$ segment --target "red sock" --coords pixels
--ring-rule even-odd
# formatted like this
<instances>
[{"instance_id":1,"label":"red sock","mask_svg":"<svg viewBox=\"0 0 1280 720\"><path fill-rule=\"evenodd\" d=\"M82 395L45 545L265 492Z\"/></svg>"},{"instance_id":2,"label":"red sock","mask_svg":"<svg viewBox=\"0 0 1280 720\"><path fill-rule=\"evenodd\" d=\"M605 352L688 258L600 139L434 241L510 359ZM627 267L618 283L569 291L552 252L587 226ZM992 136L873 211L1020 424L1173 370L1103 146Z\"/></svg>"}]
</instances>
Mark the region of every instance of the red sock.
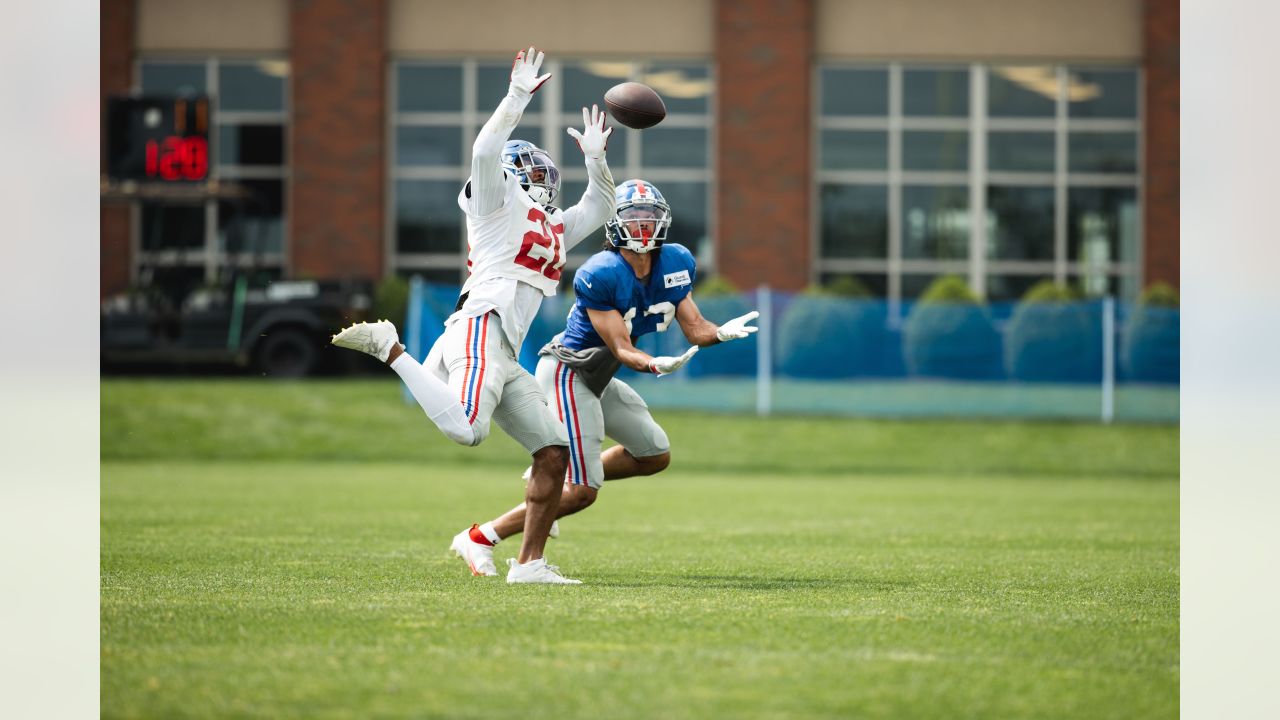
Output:
<instances>
[{"instance_id":1,"label":"red sock","mask_svg":"<svg viewBox=\"0 0 1280 720\"><path fill-rule=\"evenodd\" d=\"M484 534L479 528L478 524L473 524L469 531L469 536L472 541L478 544L492 547L494 545Z\"/></svg>"}]
</instances>

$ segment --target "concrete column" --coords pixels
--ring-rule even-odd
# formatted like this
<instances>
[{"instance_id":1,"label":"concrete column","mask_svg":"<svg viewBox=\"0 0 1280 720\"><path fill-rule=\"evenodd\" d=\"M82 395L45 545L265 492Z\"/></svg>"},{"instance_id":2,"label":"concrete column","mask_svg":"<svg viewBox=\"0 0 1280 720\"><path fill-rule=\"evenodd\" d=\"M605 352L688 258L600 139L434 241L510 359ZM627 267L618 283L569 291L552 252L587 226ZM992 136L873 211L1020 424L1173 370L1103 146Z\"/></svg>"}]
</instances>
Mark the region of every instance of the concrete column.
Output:
<instances>
[{"instance_id":1,"label":"concrete column","mask_svg":"<svg viewBox=\"0 0 1280 720\"><path fill-rule=\"evenodd\" d=\"M812 0L716 0L714 23L719 134L716 155L716 261L720 273L739 287L748 290L764 283L776 289L797 290L808 284L810 258L811 92L810 88L814 9Z\"/></svg>"},{"instance_id":2,"label":"concrete column","mask_svg":"<svg viewBox=\"0 0 1280 720\"><path fill-rule=\"evenodd\" d=\"M383 236L385 184L386 24L386 0L294 0L290 6L291 116L291 180L289 184L290 235L288 245L292 275L300 277L378 279L383 271Z\"/></svg>"}]
</instances>

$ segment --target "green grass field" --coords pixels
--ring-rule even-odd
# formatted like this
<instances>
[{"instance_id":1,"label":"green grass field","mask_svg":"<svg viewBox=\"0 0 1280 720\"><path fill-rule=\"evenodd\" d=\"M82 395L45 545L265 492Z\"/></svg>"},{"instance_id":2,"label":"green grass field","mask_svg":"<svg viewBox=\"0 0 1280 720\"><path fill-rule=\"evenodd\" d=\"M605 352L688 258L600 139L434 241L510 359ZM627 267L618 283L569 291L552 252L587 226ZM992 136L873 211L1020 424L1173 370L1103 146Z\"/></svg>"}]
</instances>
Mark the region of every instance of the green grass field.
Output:
<instances>
[{"instance_id":1,"label":"green grass field","mask_svg":"<svg viewBox=\"0 0 1280 720\"><path fill-rule=\"evenodd\" d=\"M531 718L852 717L893 718L1144 718L1178 716L1178 432L1176 427L757 418L655 412L673 439L673 465L665 474L607 484L596 507L568 520L547 554L582 587L510 587L499 578L475 579L445 549L459 528L490 518L519 500L524 453L498 430L482 448L459 448L436 436L417 408L404 405L390 381L305 382L104 380L102 387L102 487L101 706L104 717L401 717ZM499 565L517 549L511 541L498 547Z\"/></svg>"}]
</instances>

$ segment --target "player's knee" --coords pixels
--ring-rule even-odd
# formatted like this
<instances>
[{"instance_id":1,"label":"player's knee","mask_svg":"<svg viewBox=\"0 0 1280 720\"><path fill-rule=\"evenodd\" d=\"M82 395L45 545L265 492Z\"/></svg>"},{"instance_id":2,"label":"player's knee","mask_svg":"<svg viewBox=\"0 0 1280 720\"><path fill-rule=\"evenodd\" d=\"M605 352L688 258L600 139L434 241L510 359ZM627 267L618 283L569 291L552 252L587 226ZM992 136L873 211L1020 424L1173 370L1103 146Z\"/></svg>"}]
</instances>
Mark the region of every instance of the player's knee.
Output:
<instances>
[{"instance_id":1,"label":"player's knee","mask_svg":"<svg viewBox=\"0 0 1280 720\"><path fill-rule=\"evenodd\" d=\"M569 459L568 450L565 446L551 445L536 451L533 455L533 471L534 475L545 474L558 479L563 478L567 470Z\"/></svg>"},{"instance_id":2,"label":"player's knee","mask_svg":"<svg viewBox=\"0 0 1280 720\"><path fill-rule=\"evenodd\" d=\"M578 512L590 506L596 501L598 494L597 490L588 486L578 485L565 485L561 501L561 507L566 514Z\"/></svg>"},{"instance_id":3,"label":"player's knee","mask_svg":"<svg viewBox=\"0 0 1280 720\"><path fill-rule=\"evenodd\" d=\"M458 444L466 446L474 446L478 445L486 438L489 433L489 429L488 424L478 424L461 426L454 428L446 428L445 433L447 437Z\"/></svg>"},{"instance_id":4,"label":"player's knee","mask_svg":"<svg viewBox=\"0 0 1280 720\"><path fill-rule=\"evenodd\" d=\"M644 474L651 475L658 473L666 469L670 463L670 451L661 454L639 459Z\"/></svg>"}]
</instances>

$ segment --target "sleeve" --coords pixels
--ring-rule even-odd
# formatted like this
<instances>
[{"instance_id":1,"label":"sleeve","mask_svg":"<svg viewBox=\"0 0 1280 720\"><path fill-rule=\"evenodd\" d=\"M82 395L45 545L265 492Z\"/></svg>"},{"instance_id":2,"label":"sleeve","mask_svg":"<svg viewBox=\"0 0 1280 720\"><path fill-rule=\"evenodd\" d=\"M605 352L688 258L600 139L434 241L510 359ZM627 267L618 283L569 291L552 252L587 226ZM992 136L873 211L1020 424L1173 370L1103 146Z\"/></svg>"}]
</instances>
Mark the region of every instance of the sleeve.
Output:
<instances>
[{"instance_id":1,"label":"sleeve","mask_svg":"<svg viewBox=\"0 0 1280 720\"><path fill-rule=\"evenodd\" d=\"M564 239L566 252L588 237L605 223L614 209L614 182L606 160L602 157L598 159L586 159L585 163L588 173L588 183L585 191L578 203L564 211Z\"/></svg>"},{"instance_id":2,"label":"sleeve","mask_svg":"<svg viewBox=\"0 0 1280 720\"><path fill-rule=\"evenodd\" d=\"M511 90L499 104L494 114L480 130L472 147L471 177L463 192L469 203L468 212L477 216L487 215L502 207L506 194L506 174L500 166L500 156L503 147L520 121L523 111L533 96Z\"/></svg>"},{"instance_id":3,"label":"sleeve","mask_svg":"<svg viewBox=\"0 0 1280 720\"><path fill-rule=\"evenodd\" d=\"M677 251L674 254L679 258L676 267L680 270L688 271L688 285L683 285L678 288L679 292L678 297L675 301L676 305L690 294L697 279L696 262L692 254L685 246L678 244L664 245L662 252L666 253L668 249Z\"/></svg>"},{"instance_id":4,"label":"sleeve","mask_svg":"<svg viewBox=\"0 0 1280 720\"><path fill-rule=\"evenodd\" d=\"M586 308L598 310L606 310L615 309L612 298L614 284L611 277L605 272L601 272L583 267L575 273L574 282L574 290L579 304Z\"/></svg>"}]
</instances>

